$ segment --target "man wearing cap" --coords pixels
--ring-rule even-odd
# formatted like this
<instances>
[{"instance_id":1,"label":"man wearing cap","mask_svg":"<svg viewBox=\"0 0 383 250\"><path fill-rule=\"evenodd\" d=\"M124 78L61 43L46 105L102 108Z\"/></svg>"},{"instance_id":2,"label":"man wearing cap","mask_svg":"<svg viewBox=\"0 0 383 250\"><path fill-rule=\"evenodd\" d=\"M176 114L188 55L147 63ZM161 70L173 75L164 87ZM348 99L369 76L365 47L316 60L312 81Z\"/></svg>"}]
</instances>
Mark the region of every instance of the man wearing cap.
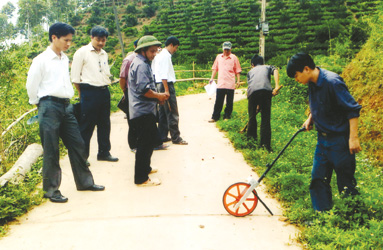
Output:
<instances>
[{"instance_id":1,"label":"man wearing cap","mask_svg":"<svg viewBox=\"0 0 383 250\"><path fill-rule=\"evenodd\" d=\"M240 83L240 77L241 67L238 59L235 55L231 53L232 46L231 42L228 41L223 43L223 53L216 56L216 58L212 68L212 75L209 84L211 84L217 72L218 72L218 79L216 97L213 114L209 122L215 122L220 119L220 114L222 110L225 97L226 95L226 107L224 111L224 119L230 119L233 108L234 91L236 87L238 87ZM237 83L234 81L237 75Z\"/></svg>"},{"instance_id":2,"label":"man wearing cap","mask_svg":"<svg viewBox=\"0 0 383 250\"><path fill-rule=\"evenodd\" d=\"M129 71L128 86L129 108L129 119L137 134L137 147L135 163L135 172L134 181L137 186L153 186L161 184L160 180L148 178L150 174L158 171L150 166L153 149L157 145L160 140L156 123L156 106L158 102L162 103L169 98L169 94L156 92L156 87L150 63L154 58L161 43L153 36L143 36L138 42L136 50L137 55L131 64Z\"/></svg>"},{"instance_id":3,"label":"man wearing cap","mask_svg":"<svg viewBox=\"0 0 383 250\"><path fill-rule=\"evenodd\" d=\"M110 155L111 148L110 137L111 124L110 121L110 93L108 87L111 83L110 77L111 77L108 61L108 55L102 48L105 46L108 35L107 29L96 25L91 31L91 42L87 45L82 47L75 52L73 59L71 70L71 78L79 93L81 106L80 130L86 147L87 158L89 157L90 145L90 141L95 127L97 126L98 149L97 160L102 161L110 161L115 162L119 159Z\"/></svg>"}]
</instances>

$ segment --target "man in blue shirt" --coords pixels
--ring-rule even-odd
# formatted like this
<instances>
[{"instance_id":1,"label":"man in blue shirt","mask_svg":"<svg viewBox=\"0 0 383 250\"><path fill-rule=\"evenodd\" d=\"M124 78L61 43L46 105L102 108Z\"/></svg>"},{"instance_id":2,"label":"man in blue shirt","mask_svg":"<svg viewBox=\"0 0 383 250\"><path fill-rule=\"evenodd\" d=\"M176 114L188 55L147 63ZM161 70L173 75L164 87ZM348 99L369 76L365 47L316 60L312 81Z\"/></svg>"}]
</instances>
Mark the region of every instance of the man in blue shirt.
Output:
<instances>
[{"instance_id":1,"label":"man in blue shirt","mask_svg":"<svg viewBox=\"0 0 383 250\"><path fill-rule=\"evenodd\" d=\"M337 178L338 192L347 195L354 195L358 194L356 187L356 180L354 176L356 164L355 157L355 153L362 151L358 136L358 120L361 107L350 94L342 78L337 74L327 70L317 67L311 57L305 53L298 53L291 58L287 66L287 73L289 77L294 78L298 82L309 85L309 101L311 112L308 118L303 125L308 131L312 129L314 124L318 132L318 141L315 152L312 173L312 178L310 186L310 193L313 206L316 211L325 211L332 208L332 197L330 184L333 170L337 173Z\"/></svg>"},{"instance_id":2,"label":"man in blue shirt","mask_svg":"<svg viewBox=\"0 0 383 250\"><path fill-rule=\"evenodd\" d=\"M156 92L156 89L153 74L150 63L155 57L161 43L153 36L143 36L138 42L136 50L137 55L132 62L129 71L128 85L129 107L129 117L131 124L135 130L137 135L137 146L135 166L135 172L134 181L137 186L151 186L160 185L160 180L156 179L150 179L148 175L157 171L150 166L152 153L154 147L159 145L160 141L156 123L156 107L158 102L162 103L169 98L169 94Z\"/></svg>"}]
</instances>

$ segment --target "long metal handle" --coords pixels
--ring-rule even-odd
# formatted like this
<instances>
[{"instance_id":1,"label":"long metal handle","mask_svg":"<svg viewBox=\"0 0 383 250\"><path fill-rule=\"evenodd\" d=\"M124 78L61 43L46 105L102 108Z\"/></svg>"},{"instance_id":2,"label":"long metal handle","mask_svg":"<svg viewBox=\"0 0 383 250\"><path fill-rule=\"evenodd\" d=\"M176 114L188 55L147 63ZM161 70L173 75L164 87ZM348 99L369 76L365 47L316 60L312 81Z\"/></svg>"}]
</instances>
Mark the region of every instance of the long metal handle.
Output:
<instances>
[{"instance_id":1,"label":"long metal handle","mask_svg":"<svg viewBox=\"0 0 383 250\"><path fill-rule=\"evenodd\" d=\"M266 170L258 180L259 184L261 181L266 175L270 170L275 163L283 153L290 144L299 133L305 131L306 129L307 128L303 127L297 131L290 140L280 152L278 155L271 164L266 164L267 168Z\"/></svg>"}]
</instances>

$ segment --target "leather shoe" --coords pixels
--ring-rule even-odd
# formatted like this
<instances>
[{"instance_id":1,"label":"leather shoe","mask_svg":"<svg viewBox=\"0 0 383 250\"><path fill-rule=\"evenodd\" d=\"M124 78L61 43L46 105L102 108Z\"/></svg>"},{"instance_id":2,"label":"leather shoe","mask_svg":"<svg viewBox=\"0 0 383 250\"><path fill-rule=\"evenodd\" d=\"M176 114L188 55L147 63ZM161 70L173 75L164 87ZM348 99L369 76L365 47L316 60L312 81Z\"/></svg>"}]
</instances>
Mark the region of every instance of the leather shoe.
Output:
<instances>
[{"instance_id":1,"label":"leather shoe","mask_svg":"<svg viewBox=\"0 0 383 250\"><path fill-rule=\"evenodd\" d=\"M68 201L68 198L62 195L60 191L58 190L56 190L51 197L47 197L44 195L45 198L49 198L51 202L60 203L64 203Z\"/></svg>"},{"instance_id":2,"label":"leather shoe","mask_svg":"<svg viewBox=\"0 0 383 250\"><path fill-rule=\"evenodd\" d=\"M114 157L110 155L106 156L97 156L97 160L99 161L103 161L116 162L119 160L117 157Z\"/></svg>"},{"instance_id":3,"label":"leather shoe","mask_svg":"<svg viewBox=\"0 0 383 250\"><path fill-rule=\"evenodd\" d=\"M86 166L89 167L90 166L90 162L87 160L86 161Z\"/></svg>"},{"instance_id":4,"label":"leather shoe","mask_svg":"<svg viewBox=\"0 0 383 250\"><path fill-rule=\"evenodd\" d=\"M97 185L95 184L87 188L83 189L78 189L78 191L101 191L105 190L105 187L101 185Z\"/></svg>"}]
</instances>

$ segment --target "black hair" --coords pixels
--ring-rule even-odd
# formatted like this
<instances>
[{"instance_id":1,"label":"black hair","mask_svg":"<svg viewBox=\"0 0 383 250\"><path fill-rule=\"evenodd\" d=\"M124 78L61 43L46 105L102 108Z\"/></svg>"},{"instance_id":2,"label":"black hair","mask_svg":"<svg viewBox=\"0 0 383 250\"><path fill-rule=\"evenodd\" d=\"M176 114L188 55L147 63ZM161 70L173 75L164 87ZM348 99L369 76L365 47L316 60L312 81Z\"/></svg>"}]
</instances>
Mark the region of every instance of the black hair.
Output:
<instances>
[{"instance_id":1,"label":"black hair","mask_svg":"<svg viewBox=\"0 0 383 250\"><path fill-rule=\"evenodd\" d=\"M58 38L65 36L69 34L75 34L75 29L71 26L70 25L65 23L58 22L56 23L55 23L49 27L49 41L52 42L52 35L54 35Z\"/></svg>"},{"instance_id":2,"label":"black hair","mask_svg":"<svg viewBox=\"0 0 383 250\"><path fill-rule=\"evenodd\" d=\"M175 36L172 36L168 37L165 43L165 47L171 44L174 46L180 45L180 41L179 43L178 37L177 39Z\"/></svg>"},{"instance_id":3,"label":"black hair","mask_svg":"<svg viewBox=\"0 0 383 250\"><path fill-rule=\"evenodd\" d=\"M90 33L92 37L105 37L107 38L109 34L107 30L104 28L100 26L96 26L91 29Z\"/></svg>"},{"instance_id":4,"label":"black hair","mask_svg":"<svg viewBox=\"0 0 383 250\"><path fill-rule=\"evenodd\" d=\"M264 60L263 57L256 54L252 57L251 62L251 63L253 66L262 65L264 64Z\"/></svg>"},{"instance_id":5,"label":"black hair","mask_svg":"<svg viewBox=\"0 0 383 250\"><path fill-rule=\"evenodd\" d=\"M316 66L312 58L309 54L302 52L295 54L289 61L287 65L286 71L288 75L290 78L294 78L297 71L299 72L303 72L303 71L306 65L307 66L311 69L315 69Z\"/></svg>"}]
</instances>

